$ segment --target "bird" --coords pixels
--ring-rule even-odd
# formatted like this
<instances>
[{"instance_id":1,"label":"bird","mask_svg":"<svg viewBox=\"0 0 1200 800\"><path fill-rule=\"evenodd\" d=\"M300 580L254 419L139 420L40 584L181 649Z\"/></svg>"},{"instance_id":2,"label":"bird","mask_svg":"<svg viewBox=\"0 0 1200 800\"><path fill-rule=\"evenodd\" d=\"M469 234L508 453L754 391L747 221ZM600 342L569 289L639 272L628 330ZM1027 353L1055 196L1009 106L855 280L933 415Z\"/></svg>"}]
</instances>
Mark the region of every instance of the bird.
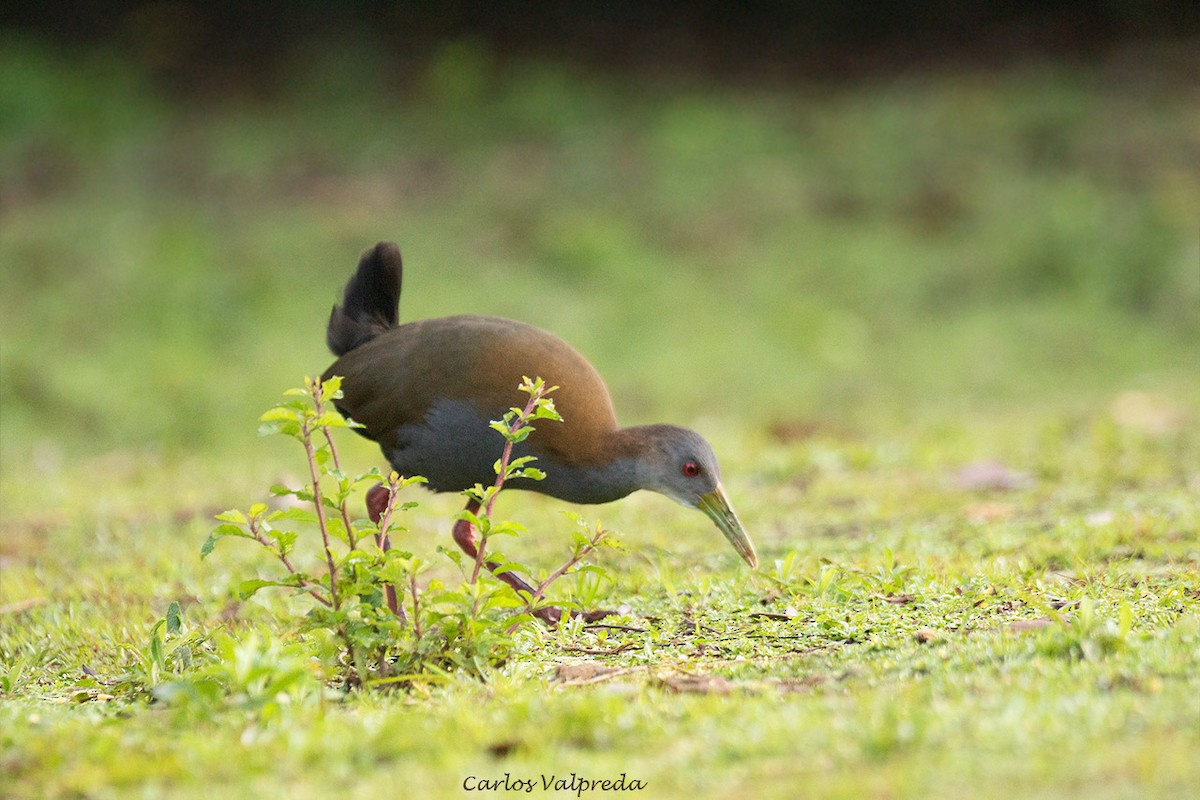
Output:
<instances>
[{"instance_id":1,"label":"bird","mask_svg":"<svg viewBox=\"0 0 1200 800\"><path fill-rule=\"evenodd\" d=\"M756 551L723 487L719 462L707 440L691 429L668 424L620 427L607 386L590 362L562 339L533 325L494 316L458 315L399 323L399 309L403 272L401 252L394 242L381 242L364 252L328 322L325 341L336 358L321 380L340 375L342 397L335 402L338 411L359 425L354 430L377 444L394 470L403 476L424 476L428 490L453 493L492 483L506 439L488 424L525 402L518 388L525 376L542 378L548 386L557 386L552 400L563 422L544 424L514 449L514 457L533 455L544 480L514 479L504 487L530 490L576 504L597 504L618 500L640 489L655 492L706 514L751 568L759 566ZM476 558L478 537L470 521L458 519L452 537L469 558ZM497 575L518 590L532 593L531 587L511 570ZM374 517L387 498L368 494L367 503ZM478 503L471 499L466 510L477 513Z\"/></svg>"}]
</instances>

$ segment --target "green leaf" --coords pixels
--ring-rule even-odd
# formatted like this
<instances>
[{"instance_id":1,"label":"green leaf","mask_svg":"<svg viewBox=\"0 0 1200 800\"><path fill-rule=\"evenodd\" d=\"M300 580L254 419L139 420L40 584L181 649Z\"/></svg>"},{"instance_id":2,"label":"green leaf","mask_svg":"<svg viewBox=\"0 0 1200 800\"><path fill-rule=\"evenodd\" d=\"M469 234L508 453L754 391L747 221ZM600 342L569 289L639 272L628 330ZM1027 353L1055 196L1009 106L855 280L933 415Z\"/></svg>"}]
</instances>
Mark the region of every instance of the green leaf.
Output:
<instances>
[{"instance_id":1,"label":"green leaf","mask_svg":"<svg viewBox=\"0 0 1200 800\"><path fill-rule=\"evenodd\" d=\"M166 630L168 634L176 635L180 633L182 627L181 614L181 609L178 602L173 601L169 604L165 619L166 621Z\"/></svg>"},{"instance_id":2,"label":"green leaf","mask_svg":"<svg viewBox=\"0 0 1200 800\"><path fill-rule=\"evenodd\" d=\"M200 550L200 556L201 560L205 559L215 548L215 544L218 538L215 534L210 534L203 544Z\"/></svg>"},{"instance_id":3,"label":"green leaf","mask_svg":"<svg viewBox=\"0 0 1200 800\"><path fill-rule=\"evenodd\" d=\"M342 397L341 388L343 377L334 375L323 380L321 384L321 398L322 402L327 402L333 399L338 399Z\"/></svg>"},{"instance_id":4,"label":"green leaf","mask_svg":"<svg viewBox=\"0 0 1200 800\"><path fill-rule=\"evenodd\" d=\"M238 589L239 595L242 600L246 600L262 588L273 585L273 582L259 579L243 580L239 585Z\"/></svg>"},{"instance_id":5,"label":"green leaf","mask_svg":"<svg viewBox=\"0 0 1200 800\"><path fill-rule=\"evenodd\" d=\"M295 438L300 438L300 433L301 429L299 423L294 422L270 421L259 425L257 429L257 435L263 437L277 434L281 434Z\"/></svg>"},{"instance_id":6,"label":"green leaf","mask_svg":"<svg viewBox=\"0 0 1200 800\"><path fill-rule=\"evenodd\" d=\"M432 604L449 603L459 605L470 605L470 598L462 592L445 591L434 594L427 590L427 596L422 598L423 602Z\"/></svg>"},{"instance_id":7,"label":"green leaf","mask_svg":"<svg viewBox=\"0 0 1200 800\"><path fill-rule=\"evenodd\" d=\"M285 582L257 579L244 580L240 583L238 588L240 599L244 600L248 599L263 588L274 586L290 588L295 588L299 585L297 581Z\"/></svg>"},{"instance_id":8,"label":"green leaf","mask_svg":"<svg viewBox=\"0 0 1200 800\"><path fill-rule=\"evenodd\" d=\"M479 527L482 521L480 515L467 510L463 510L456 515L454 519L461 521L466 521L472 525L472 526Z\"/></svg>"},{"instance_id":9,"label":"green leaf","mask_svg":"<svg viewBox=\"0 0 1200 800\"><path fill-rule=\"evenodd\" d=\"M339 517L326 518L326 524L328 532L331 536L340 540L348 543L348 536L344 524Z\"/></svg>"},{"instance_id":10,"label":"green leaf","mask_svg":"<svg viewBox=\"0 0 1200 800\"><path fill-rule=\"evenodd\" d=\"M245 538L254 538L242 528L231 523L222 523L213 530L212 535L215 539L227 536L239 536Z\"/></svg>"},{"instance_id":11,"label":"green leaf","mask_svg":"<svg viewBox=\"0 0 1200 800\"><path fill-rule=\"evenodd\" d=\"M298 532L287 530L272 530L267 533L273 541L276 541L282 555L288 555L294 547L295 543L298 538Z\"/></svg>"},{"instance_id":12,"label":"green leaf","mask_svg":"<svg viewBox=\"0 0 1200 800\"><path fill-rule=\"evenodd\" d=\"M247 517L239 510L235 509L231 509L216 515L215 519L243 525L248 522Z\"/></svg>"},{"instance_id":13,"label":"green leaf","mask_svg":"<svg viewBox=\"0 0 1200 800\"><path fill-rule=\"evenodd\" d=\"M360 538L364 535L373 534L378 532L378 528L376 524L365 518L361 518L352 520L352 527L358 538ZM395 526L389 526L388 533L394 533L405 529Z\"/></svg>"},{"instance_id":14,"label":"green leaf","mask_svg":"<svg viewBox=\"0 0 1200 800\"><path fill-rule=\"evenodd\" d=\"M173 653L181 667L185 670L193 668L193 658L191 648L182 642L173 652Z\"/></svg>"},{"instance_id":15,"label":"green leaf","mask_svg":"<svg viewBox=\"0 0 1200 800\"><path fill-rule=\"evenodd\" d=\"M374 563L377 556L376 552L369 552L358 548L347 551L337 562L338 566L348 565L355 565L368 566Z\"/></svg>"},{"instance_id":16,"label":"green leaf","mask_svg":"<svg viewBox=\"0 0 1200 800\"><path fill-rule=\"evenodd\" d=\"M495 570L488 569L494 577L498 577L502 574L508 572L529 573L528 567L520 562L513 560L505 560L500 564L498 564Z\"/></svg>"},{"instance_id":17,"label":"green leaf","mask_svg":"<svg viewBox=\"0 0 1200 800\"><path fill-rule=\"evenodd\" d=\"M494 486L484 487L477 483L472 488L461 491L461 494L477 502L482 506L486 506L487 501L494 489Z\"/></svg>"},{"instance_id":18,"label":"green leaf","mask_svg":"<svg viewBox=\"0 0 1200 800\"><path fill-rule=\"evenodd\" d=\"M411 573L406 564L399 561L390 561L377 569L374 573L375 577L383 582L398 585L402 585L407 584Z\"/></svg>"},{"instance_id":19,"label":"green leaf","mask_svg":"<svg viewBox=\"0 0 1200 800\"><path fill-rule=\"evenodd\" d=\"M501 535L516 536L526 532L527 528L519 523L511 521L492 521L487 534L489 536Z\"/></svg>"},{"instance_id":20,"label":"green leaf","mask_svg":"<svg viewBox=\"0 0 1200 800\"><path fill-rule=\"evenodd\" d=\"M515 593L498 592L487 599L486 604L488 608L507 609L523 607L527 604L521 596L522 593ZM506 619L506 623L513 621Z\"/></svg>"},{"instance_id":21,"label":"green leaf","mask_svg":"<svg viewBox=\"0 0 1200 800\"><path fill-rule=\"evenodd\" d=\"M307 508L299 507L290 507L285 509L272 512L267 519L273 521L284 519L307 523L315 523L317 519L315 512Z\"/></svg>"},{"instance_id":22,"label":"green leaf","mask_svg":"<svg viewBox=\"0 0 1200 800\"><path fill-rule=\"evenodd\" d=\"M523 456L513 459L511 459L509 463L509 469L516 469L537 460L537 456Z\"/></svg>"},{"instance_id":23,"label":"green leaf","mask_svg":"<svg viewBox=\"0 0 1200 800\"><path fill-rule=\"evenodd\" d=\"M1118 634L1121 639L1125 639L1131 631L1133 626L1133 612L1131 607L1126 602L1122 602L1118 611Z\"/></svg>"},{"instance_id":24,"label":"green leaf","mask_svg":"<svg viewBox=\"0 0 1200 800\"><path fill-rule=\"evenodd\" d=\"M156 625L151 634L150 643L150 660L152 665L160 666L164 665L163 643L158 631L160 626Z\"/></svg>"},{"instance_id":25,"label":"green leaf","mask_svg":"<svg viewBox=\"0 0 1200 800\"><path fill-rule=\"evenodd\" d=\"M557 411L552 400L547 398L540 401L535 407L529 419L548 419L561 422L562 418Z\"/></svg>"},{"instance_id":26,"label":"green leaf","mask_svg":"<svg viewBox=\"0 0 1200 800\"><path fill-rule=\"evenodd\" d=\"M276 422L299 422L302 416L294 409L283 406L275 406L262 414L258 419L259 423Z\"/></svg>"}]
</instances>

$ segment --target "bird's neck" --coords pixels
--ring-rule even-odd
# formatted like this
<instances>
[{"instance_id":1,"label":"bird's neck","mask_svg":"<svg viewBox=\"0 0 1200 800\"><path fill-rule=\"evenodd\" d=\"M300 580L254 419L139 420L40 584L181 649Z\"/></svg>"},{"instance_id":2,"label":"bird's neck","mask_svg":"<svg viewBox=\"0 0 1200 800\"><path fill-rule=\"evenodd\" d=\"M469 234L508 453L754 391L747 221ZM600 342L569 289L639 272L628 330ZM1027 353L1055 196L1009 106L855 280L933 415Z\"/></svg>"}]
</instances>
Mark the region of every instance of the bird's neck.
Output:
<instances>
[{"instance_id":1,"label":"bird's neck","mask_svg":"<svg viewBox=\"0 0 1200 800\"><path fill-rule=\"evenodd\" d=\"M538 484L536 491L576 503L604 503L622 498L639 489L647 488L641 460L645 440L639 427L615 429L605 434L597 443L593 457L578 463L549 462L539 465L546 473L546 478Z\"/></svg>"}]
</instances>

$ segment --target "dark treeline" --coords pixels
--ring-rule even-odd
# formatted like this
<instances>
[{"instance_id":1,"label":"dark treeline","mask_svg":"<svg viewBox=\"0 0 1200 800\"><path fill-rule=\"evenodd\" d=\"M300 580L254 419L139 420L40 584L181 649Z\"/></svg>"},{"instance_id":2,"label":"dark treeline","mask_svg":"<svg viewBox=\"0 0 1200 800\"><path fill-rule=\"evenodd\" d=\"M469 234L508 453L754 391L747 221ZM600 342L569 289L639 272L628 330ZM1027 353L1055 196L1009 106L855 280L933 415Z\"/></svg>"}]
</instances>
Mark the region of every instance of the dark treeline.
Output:
<instances>
[{"instance_id":1,"label":"dark treeline","mask_svg":"<svg viewBox=\"0 0 1200 800\"><path fill-rule=\"evenodd\" d=\"M592 65L637 70L674 70L728 76L764 74L818 78L856 77L886 71L964 61L988 65L1030 56L1086 58L1126 43L1187 37L1200 32L1200 5L1191 0L1010 0L893 0L889 3L848 0L775 1L739 4L716 0L686 3L621 0L585 4L544 0L516 3L458 0L439 2L385 2L381 0L261 0L257 2L162 0L141 3L118 0L45 0L12 5L0 17L1 24L71 47L105 46L117 49L151 71L184 86L234 72L244 78L270 76L272 69L315 42L360 43L401 63L422 61L446 41L470 39L500 56L548 56Z\"/></svg>"}]
</instances>

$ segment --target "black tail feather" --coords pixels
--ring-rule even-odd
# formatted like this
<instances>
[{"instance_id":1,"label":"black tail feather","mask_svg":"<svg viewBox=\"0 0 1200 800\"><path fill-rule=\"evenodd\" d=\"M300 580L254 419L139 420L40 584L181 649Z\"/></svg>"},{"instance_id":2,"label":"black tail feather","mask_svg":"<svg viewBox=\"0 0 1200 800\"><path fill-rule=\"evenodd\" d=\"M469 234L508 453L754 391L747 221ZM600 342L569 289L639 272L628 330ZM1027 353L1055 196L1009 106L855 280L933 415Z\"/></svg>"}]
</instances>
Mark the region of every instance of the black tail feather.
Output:
<instances>
[{"instance_id":1,"label":"black tail feather","mask_svg":"<svg viewBox=\"0 0 1200 800\"><path fill-rule=\"evenodd\" d=\"M346 286L341 304L333 307L327 329L327 345L335 355L341 356L398 324L398 309L402 280L402 263L400 251L396 244L389 242L380 242L361 256L357 270Z\"/></svg>"}]
</instances>

